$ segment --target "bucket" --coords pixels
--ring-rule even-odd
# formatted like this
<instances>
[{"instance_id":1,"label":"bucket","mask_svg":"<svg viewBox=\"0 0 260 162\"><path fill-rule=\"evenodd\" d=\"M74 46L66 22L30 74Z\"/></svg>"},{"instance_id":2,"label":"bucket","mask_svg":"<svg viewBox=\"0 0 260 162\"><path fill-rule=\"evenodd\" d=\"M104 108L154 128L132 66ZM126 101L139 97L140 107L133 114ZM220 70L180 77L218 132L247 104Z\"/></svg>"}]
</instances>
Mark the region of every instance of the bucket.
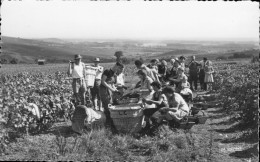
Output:
<instances>
[{"instance_id":1,"label":"bucket","mask_svg":"<svg viewBox=\"0 0 260 162\"><path fill-rule=\"evenodd\" d=\"M110 115L116 128L118 132L125 133L136 133L140 131L141 131L144 117L143 112L143 108L138 104L131 105L125 104L126 105L121 105L115 106L109 105L109 107Z\"/></svg>"}]
</instances>

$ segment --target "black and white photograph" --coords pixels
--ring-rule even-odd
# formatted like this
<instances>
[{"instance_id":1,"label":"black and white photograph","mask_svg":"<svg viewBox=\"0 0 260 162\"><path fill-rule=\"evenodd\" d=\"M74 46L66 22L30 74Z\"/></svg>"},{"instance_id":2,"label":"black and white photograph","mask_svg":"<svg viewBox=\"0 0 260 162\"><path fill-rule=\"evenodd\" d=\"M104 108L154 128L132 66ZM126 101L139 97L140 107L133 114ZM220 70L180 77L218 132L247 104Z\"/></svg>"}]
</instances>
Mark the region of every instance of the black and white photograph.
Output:
<instances>
[{"instance_id":1,"label":"black and white photograph","mask_svg":"<svg viewBox=\"0 0 260 162\"><path fill-rule=\"evenodd\" d=\"M163 161L186 162L259 162L259 15L259 3L255 1L192 1L149 0L1 0L0 83L0 161Z\"/></svg>"}]
</instances>

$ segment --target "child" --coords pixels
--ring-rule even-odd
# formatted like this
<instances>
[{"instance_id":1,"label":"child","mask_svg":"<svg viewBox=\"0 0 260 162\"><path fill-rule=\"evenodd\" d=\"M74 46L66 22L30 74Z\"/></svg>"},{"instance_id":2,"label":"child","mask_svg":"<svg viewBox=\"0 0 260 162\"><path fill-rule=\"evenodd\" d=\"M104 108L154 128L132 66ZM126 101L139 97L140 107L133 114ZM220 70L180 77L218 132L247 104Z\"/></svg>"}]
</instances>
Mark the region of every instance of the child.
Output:
<instances>
[{"instance_id":1,"label":"child","mask_svg":"<svg viewBox=\"0 0 260 162\"><path fill-rule=\"evenodd\" d=\"M204 82L206 85L210 85L209 86L210 91L212 87L212 83L214 82L213 76L214 70L212 64L212 62L211 61L207 61L205 64L205 69L204 67L205 75Z\"/></svg>"}]
</instances>

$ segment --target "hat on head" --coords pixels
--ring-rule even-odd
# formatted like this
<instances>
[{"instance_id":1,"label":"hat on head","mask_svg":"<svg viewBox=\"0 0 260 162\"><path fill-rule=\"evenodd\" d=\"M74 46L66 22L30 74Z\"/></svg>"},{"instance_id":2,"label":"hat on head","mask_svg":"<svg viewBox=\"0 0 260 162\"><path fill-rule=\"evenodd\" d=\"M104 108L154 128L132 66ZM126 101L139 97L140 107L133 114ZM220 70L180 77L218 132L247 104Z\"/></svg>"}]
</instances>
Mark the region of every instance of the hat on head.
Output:
<instances>
[{"instance_id":1,"label":"hat on head","mask_svg":"<svg viewBox=\"0 0 260 162\"><path fill-rule=\"evenodd\" d=\"M82 58L81 55L77 54L74 56L75 61L77 59L81 59Z\"/></svg>"},{"instance_id":2,"label":"hat on head","mask_svg":"<svg viewBox=\"0 0 260 162\"><path fill-rule=\"evenodd\" d=\"M186 59L186 57L182 56L180 56L180 59Z\"/></svg>"},{"instance_id":3,"label":"hat on head","mask_svg":"<svg viewBox=\"0 0 260 162\"><path fill-rule=\"evenodd\" d=\"M95 58L94 62L95 61L96 62L100 62L100 59L99 58Z\"/></svg>"}]
</instances>

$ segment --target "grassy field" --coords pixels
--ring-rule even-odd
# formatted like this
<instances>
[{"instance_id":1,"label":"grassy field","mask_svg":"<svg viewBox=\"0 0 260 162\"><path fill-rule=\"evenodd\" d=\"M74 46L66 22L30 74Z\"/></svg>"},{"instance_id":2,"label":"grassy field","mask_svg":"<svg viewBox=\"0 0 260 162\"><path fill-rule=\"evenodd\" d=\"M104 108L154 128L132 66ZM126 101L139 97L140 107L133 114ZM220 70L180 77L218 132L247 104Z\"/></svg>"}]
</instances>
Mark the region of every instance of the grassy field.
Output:
<instances>
[{"instance_id":1,"label":"grassy field","mask_svg":"<svg viewBox=\"0 0 260 162\"><path fill-rule=\"evenodd\" d=\"M259 161L258 152L259 148L258 143L258 134L255 129L248 130L244 127L240 127L240 122L236 120L237 113L228 114L223 108L223 103L221 103L220 96L217 96L205 101L206 107L205 113L209 118L205 124L199 124L195 125L190 129L171 129L166 125L161 126L159 133L153 136L147 136L124 134L113 134L108 130L103 129L90 131L82 135L78 135L71 130L71 121L61 121L57 122L49 129L43 132L36 134L26 134L17 132L11 129L7 130L8 138L8 142L1 141L0 146L0 161L19 160L49 160L53 161L64 160L81 161L85 160L98 161L196 161L219 161L217 162L228 161L238 162L247 161ZM68 64L47 64L43 66L32 64L30 65L5 65L0 70L1 75L7 75L14 76L22 72L28 72L30 77L35 74L41 72L49 77L47 74L54 76L58 70L65 78ZM127 66L126 71L128 85L133 83L138 81L134 74L135 68L132 66ZM227 66L223 63L216 63L216 69L221 70ZM71 82L61 82L69 87ZM112 64L102 64L106 67L110 67ZM50 77L49 80L55 80L55 77ZM231 68L236 68L236 65L231 65ZM19 77L17 77L14 82L19 81ZM198 96L203 96L203 93L199 93ZM214 96L215 91L210 94ZM6 96L1 95L1 99ZM60 86L59 83L54 83ZM68 88L69 92L72 89Z\"/></svg>"}]
</instances>

